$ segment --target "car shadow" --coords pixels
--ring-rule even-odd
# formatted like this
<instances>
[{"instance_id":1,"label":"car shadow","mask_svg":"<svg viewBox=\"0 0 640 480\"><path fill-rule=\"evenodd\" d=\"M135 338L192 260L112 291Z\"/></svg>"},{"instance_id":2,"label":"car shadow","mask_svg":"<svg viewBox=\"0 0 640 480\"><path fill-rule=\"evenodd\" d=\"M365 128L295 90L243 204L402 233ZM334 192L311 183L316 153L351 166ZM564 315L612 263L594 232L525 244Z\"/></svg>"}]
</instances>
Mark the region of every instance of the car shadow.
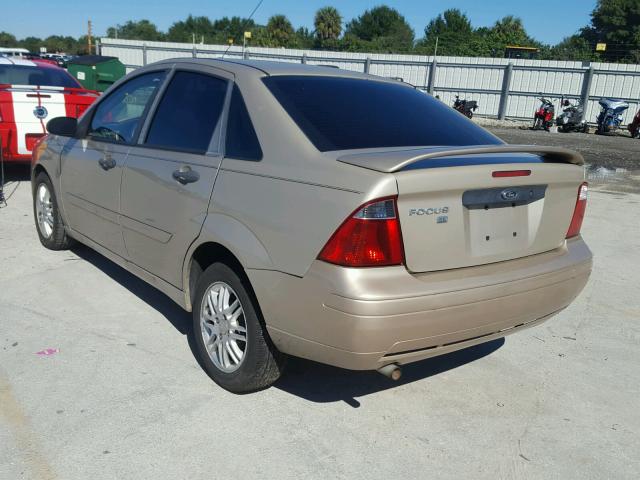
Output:
<instances>
[{"instance_id":1,"label":"car shadow","mask_svg":"<svg viewBox=\"0 0 640 480\"><path fill-rule=\"evenodd\" d=\"M6 164L0 166L0 188L2 195L0 195L0 207L5 206L5 202L8 203L13 195L17 190L21 182L25 182L30 181L30 166L22 164Z\"/></svg>"},{"instance_id":2,"label":"car shadow","mask_svg":"<svg viewBox=\"0 0 640 480\"><path fill-rule=\"evenodd\" d=\"M189 313L184 310L163 293L110 260L88 247L81 244L77 244L71 249L77 256L90 263L157 311L165 317L174 328L183 335L188 335L191 322L191 317Z\"/></svg>"},{"instance_id":3,"label":"car shadow","mask_svg":"<svg viewBox=\"0 0 640 480\"><path fill-rule=\"evenodd\" d=\"M275 383L273 387L308 401L318 403L327 403L343 401L356 409L361 405L357 398L425 379L470 363L489 355L498 350L506 341L502 338L447 354L403 366L401 380L393 381L374 371L350 371L295 357L288 358L286 371L282 378ZM77 256L90 263L164 316L179 333L188 337L188 343L193 355L197 358L193 340L191 315L158 290L153 287L110 260L86 246L79 244L71 249Z\"/></svg>"},{"instance_id":4,"label":"car shadow","mask_svg":"<svg viewBox=\"0 0 640 480\"><path fill-rule=\"evenodd\" d=\"M4 178L6 183L15 182L26 181L30 181L30 164L12 164L4 163Z\"/></svg>"},{"instance_id":5,"label":"car shadow","mask_svg":"<svg viewBox=\"0 0 640 480\"><path fill-rule=\"evenodd\" d=\"M350 371L294 357L289 358L286 373L274 386L281 390L309 401L320 403L343 401L356 409L361 405L357 398L418 381L468 364L491 354L504 345L505 339L501 338L454 352L402 366L402 376L399 381L394 381L374 371Z\"/></svg>"}]
</instances>

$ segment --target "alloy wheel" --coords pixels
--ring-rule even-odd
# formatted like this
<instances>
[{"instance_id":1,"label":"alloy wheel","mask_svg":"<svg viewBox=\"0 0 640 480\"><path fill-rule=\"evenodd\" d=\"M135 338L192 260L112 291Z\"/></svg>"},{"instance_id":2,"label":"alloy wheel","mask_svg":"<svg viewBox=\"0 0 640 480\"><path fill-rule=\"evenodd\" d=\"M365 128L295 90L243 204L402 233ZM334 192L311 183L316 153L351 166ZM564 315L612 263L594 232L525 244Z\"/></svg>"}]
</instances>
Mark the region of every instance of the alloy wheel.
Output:
<instances>
[{"instance_id":1,"label":"alloy wheel","mask_svg":"<svg viewBox=\"0 0 640 480\"><path fill-rule=\"evenodd\" d=\"M38 185L36 192L36 209L37 221L40 232L44 238L49 239L53 233L54 225L53 205L50 192L48 187L44 182Z\"/></svg>"},{"instance_id":2,"label":"alloy wheel","mask_svg":"<svg viewBox=\"0 0 640 480\"><path fill-rule=\"evenodd\" d=\"M223 282L217 282L209 286L203 297L200 313L200 323L202 339L207 352L211 360L218 369L226 373L234 372L240 367L246 355L247 349L247 333L243 307L235 291L227 284Z\"/></svg>"}]
</instances>

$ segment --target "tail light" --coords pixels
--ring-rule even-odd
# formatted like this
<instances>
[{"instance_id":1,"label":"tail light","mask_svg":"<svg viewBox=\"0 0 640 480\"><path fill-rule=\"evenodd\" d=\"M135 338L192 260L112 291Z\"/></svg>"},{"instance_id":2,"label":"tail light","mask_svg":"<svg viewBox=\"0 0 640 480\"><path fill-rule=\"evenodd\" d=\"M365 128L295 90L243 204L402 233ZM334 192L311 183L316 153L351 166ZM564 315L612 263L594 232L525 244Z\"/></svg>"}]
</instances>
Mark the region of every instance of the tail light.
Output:
<instances>
[{"instance_id":1,"label":"tail light","mask_svg":"<svg viewBox=\"0 0 640 480\"><path fill-rule=\"evenodd\" d=\"M565 238L571 238L579 235L584 217L587 203L588 185L586 181L580 185L572 219Z\"/></svg>"},{"instance_id":2,"label":"tail light","mask_svg":"<svg viewBox=\"0 0 640 480\"><path fill-rule=\"evenodd\" d=\"M35 140L32 150L32 156L31 161L33 166L38 160L43 151L47 149L47 144L46 140L48 135L42 135Z\"/></svg>"},{"instance_id":3,"label":"tail light","mask_svg":"<svg viewBox=\"0 0 640 480\"><path fill-rule=\"evenodd\" d=\"M492 173L492 177L496 178L513 177L524 176L528 176L531 174L531 170L510 170L506 171L493 171Z\"/></svg>"},{"instance_id":4,"label":"tail light","mask_svg":"<svg viewBox=\"0 0 640 480\"><path fill-rule=\"evenodd\" d=\"M364 267L401 265L404 259L404 255L401 231L397 212L396 197L390 197L376 200L366 203L345 220L329 240L318 256L319 259L333 264L349 267Z\"/></svg>"},{"instance_id":5,"label":"tail light","mask_svg":"<svg viewBox=\"0 0 640 480\"><path fill-rule=\"evenodd\" d=\"M75 107L75 117L78 118L86 111L89 106L90 105L84 104L76 104Z\"/></svg>"},{"instance_id":6,"label":"tail light","mask_svg":"<svg viewBox=\"0 0 640 480\"><path fill-rule=\"evenodd\" d=\"M25 145L27 149L28 150L32 152L33 152L37 144L37 143L45 134L41 133L35 134L31 134L27 133L29 134L25 134Z\"/></svg>"}]
</instances>

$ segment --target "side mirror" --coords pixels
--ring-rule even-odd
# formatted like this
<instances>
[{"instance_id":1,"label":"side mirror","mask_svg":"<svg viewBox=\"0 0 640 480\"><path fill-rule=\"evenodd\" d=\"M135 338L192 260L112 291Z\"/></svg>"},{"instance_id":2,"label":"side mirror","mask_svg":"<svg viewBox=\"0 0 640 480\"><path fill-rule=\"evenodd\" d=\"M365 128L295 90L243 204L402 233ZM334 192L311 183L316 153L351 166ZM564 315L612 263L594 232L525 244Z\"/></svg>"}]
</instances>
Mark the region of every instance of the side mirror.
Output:
<instances>
[{"instance_id":1,"label":"side mirror","mask_svg":"<svg viewBox=\"0 0 640 480\"><path fill-rule=\"evenodd\" d=\"M77 119L70 117L57 117L52 119L47 123L46 127L47 131L51 134L56 135L67 137L74 137L76 133L77 129Z\"/></svg>"}]
</instances>

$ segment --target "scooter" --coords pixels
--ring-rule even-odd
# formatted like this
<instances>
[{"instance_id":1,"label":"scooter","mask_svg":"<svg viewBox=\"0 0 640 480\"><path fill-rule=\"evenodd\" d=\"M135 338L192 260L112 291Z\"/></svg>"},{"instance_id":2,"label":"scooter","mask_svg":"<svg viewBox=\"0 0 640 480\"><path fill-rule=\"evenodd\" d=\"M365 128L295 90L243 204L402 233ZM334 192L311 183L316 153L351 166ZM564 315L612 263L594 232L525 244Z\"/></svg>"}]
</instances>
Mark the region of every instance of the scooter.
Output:
<instances>
[{"instance_id":1,"label":"scooter","mask_svg":"<svg viewBox=\"0 0 640 480\"><path fill-rule=\"evenodd\" d=\"M629 104L627 102L620 100L602 98L599 102L601 110L597 118L597 127L596 134L605 134L614 132L620 127L623 121L622 113L629 108Z\"/></svg>"},{"instance_id":2,"label":"scooter","mask_svg":"<svg viewBox=\"0 0 640 480\"><path fill-rule=\"evenodd\" d=\"M471 119L473 116L473 112L478 108L477 101L473 100L460 100L458 95L455 95L455 101L453 107L456 110Z\"/></svg>"},{"instance_id":3,"label":"scooter","mask_svg":"<svg viewBox=\"0 0 640 480\"><path fill-rule=\"evenodd\" d=\"M631 134L632 139L633 138L640 138L640 110L639 110L634 117L632 123L628 125L628 129Z\"/></svg>"},{"instance_id":4,"label":"scooter","mask_svg":"<svg viewBox=\"0 0 640 480\"><path fill-rule=\"evenodd\" d=\"M563 109L562 113L556 118L556 123L559 131L563 132L578 131L576 132L588 133L589 128L584 116L584 109L580 102L573 104L567 99L561 99L561 105Z\"/></svg>"},{"instance_id":5,"label":"scooter","mask_svg":"<svg viewBox=\"0 0 640 480\"><path fill-rule=\"evenodd\" d=\"M554 116L555 112L555 108L552 102L544 97L540 96L539 99L542 103L534 115L533 130L539 130L543 129L549 131L553 124Z\"/></svg>"}]
</instances>

